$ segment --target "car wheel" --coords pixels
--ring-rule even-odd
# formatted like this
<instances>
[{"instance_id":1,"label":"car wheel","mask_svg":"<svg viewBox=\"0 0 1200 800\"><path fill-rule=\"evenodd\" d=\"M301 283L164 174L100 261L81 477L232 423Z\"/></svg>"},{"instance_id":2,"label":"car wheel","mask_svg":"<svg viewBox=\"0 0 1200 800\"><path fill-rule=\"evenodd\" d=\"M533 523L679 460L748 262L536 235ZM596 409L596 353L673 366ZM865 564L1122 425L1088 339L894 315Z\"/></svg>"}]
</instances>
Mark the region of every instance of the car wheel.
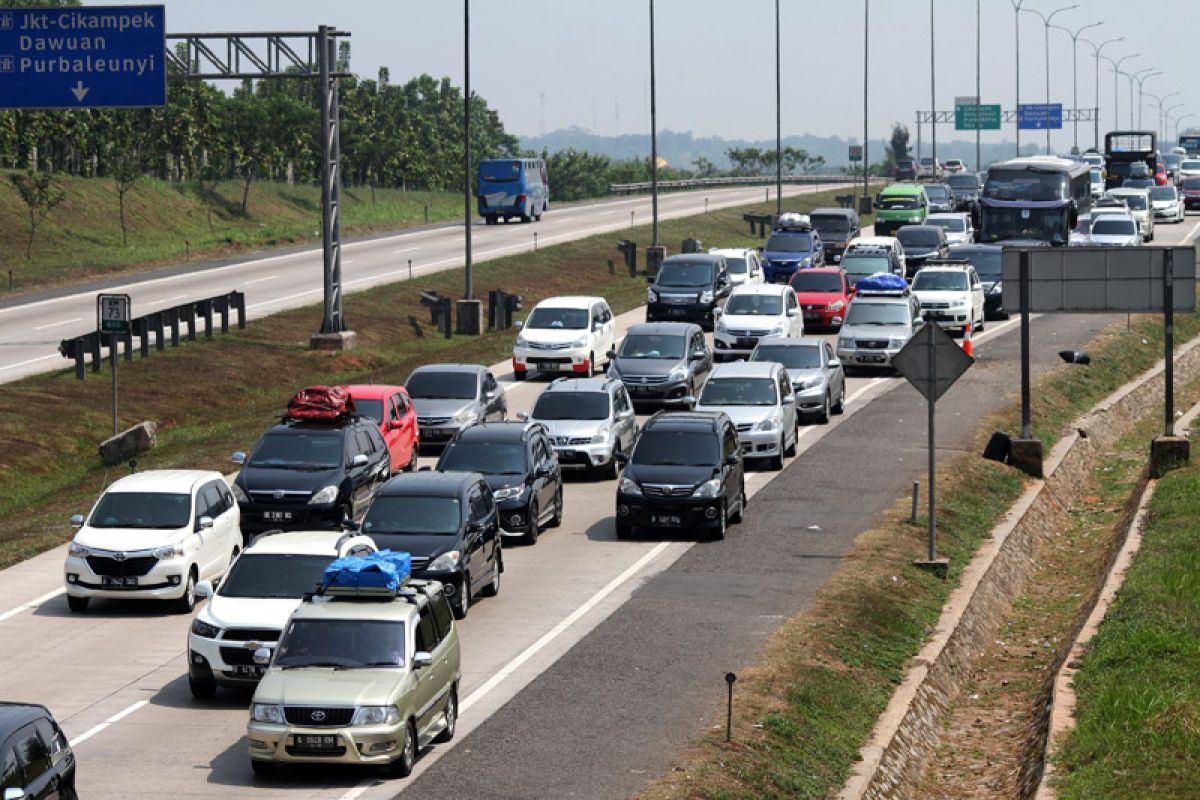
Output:
<instances>
[{"instance_id":1,"label":"car wheel","mask_svg":"<svg viewBox=\"0 0 1200 800\"><path fill-rule=\"evenodd\" d=\"M594 352L590 352L589 356L587 372L587 377L593 377L597 372L595 359Z\"/></svg>"},{"instance_id":2,"label":"car wheel","mask_svg":"<svg viewBox=\"0 0 1200 800\"><path fill-rule=\"evenodd\" d=\"M838 401L832 406L831 410L833 414L840 415L844 413L845 407L845 390L844 383Z\"/></svg>"},{"instance_id":3,"label":"car wheel","mask_svg":"<svg viewBox=\"0 0 1200 800\"><path fill-rule=\"evenodd\" d=\"M791 443L785 451L785 455L789 457L793 457L796 455L798 444L798 438L799 434L798 427L793 427L793 439Z\"/></svg>"},{"instance_id":4,"label":"car wheel","mask_svg":"<svg viewBox=\"0 0 1200 800\"><path fill-rule=\"evenodd\" d=\"M729 520L731 524L738 524L743 521L747 502L747 498L743 482L740 493L739 505L737 511L732 514Z\"/></svg>"},{"instance_id":5,"label":"car wheel","mask_svg":"<svg viewBox=\"0 0 1200 800\"><path fill-rule=\"evenodd\" d=\"M190 690L193 697L198 700L210 700L215 696L217 688L215 681L211 679L196 678L190 675L188 681Z\"/></svg>"},{"instance_id":6,"label":"car wheel","mask_svg":"<svg viewBox=\"0 0 1200 800\"><path fill-rule=\"evenodd\" d=\"M414 442L410 455L409 461L405 468L404 472L416 472L418 468L419 450L419 445Z\"/></svg>"},{"instance_id":7,"label":"car wheel","mask_svg":"<svg viewBox=\"0 0 1200 800\"><path fill-rule=\"evenodd\" d=\"M89 606L90 598L84 597L79 597L68 595L67 598L69 610L73 612L80 613L86 612Z\"/></svg>"},{"instance_id":8,"label":"car wheel","mask_svg":"<svg viewBox=\"0 0 1200 800\"><path fill-rule=\"evenodd\" d=\"M561 525L562 521L564 506L562 485L560 485L557 492L555 500L555 511L553 516L547 526L550 528L557 528Z\"/></svg>"},{"instance_id":9,"label":"car wheel","mask_svg":"<svg viewBox=\"0 0 1200 800\"><path fill-rule=\"evenodd\" d=\"M539 512L536 499L531 499L530 503L527 509L528 515L526 530L522 538L522 543L531 546L536 544L540 531L539 519Z\"/></svg>"},{"instance_id":10,"label":"car wheel","mask_svg":"<svg viewBox=\"0 0 1200 800\"><path fill-rule=\"evenodd\" d=\"M831 410L831 399L828 390L824 397L822 407L816 417L816 421L820 424L826 424L829 422Z\"/></svg>"},{"instance_id":11,"label":"car wheel","mask_svg":"<svg viewBox=\"0 0 1200 800\"><path fill-rule=\"evenodd\" d=\"M195 591L196 583L196 571L193 567L188 573L183 593L180 598L173 601L173 608L176 613L187 614L193 612L196 602L196 595Z\"/></svg>"},{"instance_id":12,"label":"car wheel","mask_svg":"<svg viewBox=\"0 0 1200 800\"><path fill-rule=\"evenodd\" d=\"M715 541L725 539L727 524L727 508L725 502L722 501L717 513L717 527L710 531L709 538Z\"/></svg>"},{"instance_id":13,"label":"car wheel","mask_svg":"<svg viewBox=\"0 0 1200 800\"><path fill-rule=\"evenodd\" d=\"M620 465L615 456L622 451L620 445L618 444L614 446L613 453L609 463L603 471L601 475L602 479L610 479L614 480L618 478L620 473Z\"/></svg>"},{"instance_id":14,"label":"car wheel","mask_svg":"<svg viewBox=\"0 0 1200 800\"><path fill-rule=\"evenodd\" d=\"M257 776L269 776L275 774L277 766L275 762L252 759L250 763L253 773Z\"/></svg>"},{"instance_id":15,"label":"car wheel","mask_svg":"<svg viewBox=\"0 0 1200 800\"><path fill-rule=\"evenodd\" d=\"M632 537L633 530L633 526L629 523L618 520L615 523L616 538L619 540L626 540Z\"/></svg>"},{"instance_id":16,"label":"car wheel","mask_svg":"<svg viewBox=\"0 0 1200 800\"><path fill-rule=\"evenodd\" d=\"M451 604L453 615L456 620L463 620L468 616L471 598L471 579L468 572L463 572L460 589L453 595L454 600Z\"/></svg>"},{"instance_id":17,"label":"car wheel","mask_svg":"<svg viewBox=\"0 0 1200 800\"><path fill-rule=\"evenodd\" d=\"M769 461L769 468L773 471L780 471L783 467L784 436L781 431L779 439L777 454L771 457Z\"/></svg>"},{"instance_id":18,"label":"car wheel","mask_svg":"<svg viewBox=\"0 0 1200 800\"><path fill-rule=\"evenodd\" d=\"M388 771L395 777L403 778L410 776L415 765L417 750L417 735L414 722L409 721L405 728L405 733L399 757L389 765Z\"/></svg>"},{"instance_id":19,"label":"car wheel","mask_svg":"<svg viewBox=\"0 0 1200 800\"><path fill-rule=\"evenodd\" d=\"M458 708L457 707L457 690L452 688L443 714L445 725L443 729L434 740L435 743L449 743L454 737L456 728Z\"/></svg>"},{"instance_id":20,"label":"car wheel","mask_svg":"<svg viewBox=\"0 0 1200 800\"><path fill-rule=\"evenodd\" d=\"M500 553L497 551L495 562L493 566L491 581L480 592L481 596L490 597L494 597L498 595L500 591L502 564Z\"/></svg>"}]
</instances>

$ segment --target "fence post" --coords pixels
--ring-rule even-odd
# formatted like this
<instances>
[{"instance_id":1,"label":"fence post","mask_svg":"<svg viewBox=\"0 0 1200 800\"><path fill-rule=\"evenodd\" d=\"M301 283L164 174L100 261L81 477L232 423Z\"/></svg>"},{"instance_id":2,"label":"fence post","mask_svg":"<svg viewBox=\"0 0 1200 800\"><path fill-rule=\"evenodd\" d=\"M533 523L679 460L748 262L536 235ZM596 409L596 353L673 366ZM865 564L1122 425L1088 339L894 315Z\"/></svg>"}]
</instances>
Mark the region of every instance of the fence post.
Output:
<instances>
[{"instance_id":1,"label":"fence post","mask_svg":"<svg viewBox=\"0 0 1200 800\"><path fill-rule=\"evenodd\" d=\"M102 365L102 349L99 335L94 332L87 335L86 341L92 355L92 369L93 373L99 373Z\"/></svg>"},{"instance_id":2,"label":"fence post","mask_svg":"<svg viewBox=\"0 0 1200 800\"><path fill-rule=\"evenodd\" d=\"M155 339L155 346L158 351L163 351L165 348L164 333L163 314L160 312L155 312L150 318L154 327Z\"/></svg>"},{"instance_id":3,"label":"fence post","mask_svg":"<svg viewBox=\"0 0 1200 800\"><path fill-rule=\"evenodd\" d=\"M230 294L231 301L238 313L238 325L239 329L245 329L246 325L246 313L245 296L243 292L235 291Z\"/></svg>"}]
</instances>

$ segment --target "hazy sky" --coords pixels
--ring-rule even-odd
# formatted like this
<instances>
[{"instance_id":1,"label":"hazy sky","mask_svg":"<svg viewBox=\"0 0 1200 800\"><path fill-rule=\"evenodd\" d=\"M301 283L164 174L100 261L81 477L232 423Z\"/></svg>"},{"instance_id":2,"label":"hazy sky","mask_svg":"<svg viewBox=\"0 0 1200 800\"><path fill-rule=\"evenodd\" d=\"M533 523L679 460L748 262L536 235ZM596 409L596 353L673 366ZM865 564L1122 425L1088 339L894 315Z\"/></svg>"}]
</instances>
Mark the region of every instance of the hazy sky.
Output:
<instances>
[{"instance_id":1,"label":"hazy sky","mask_svg":"<svg viewBox=\"0 0 1200 800\"><path fill-rule=\"evenodd\" d=\"M510 132L527 135L575 124L603 135L648 131L648 0L528 0L520 4L475 0L472 4L472 88L497 109ZM770 0L656 0L658 127L708 136L766 139L774 136L774 3ZM353 71L371 78L385 64L394 83L424 72L462 82L462 0L165 0L168 32L306 30L324 22L352 32ZM781 0L783 99L783 134L862 136L863 0ZM1058 14L1053 23L1075 28L1098 20L1104 23L1082 35L1097 42L1124 35L1125 41L1107 46L1104 55L1143 54L1124 63L1125 71L1153 67L1165 73L1144 80L1145 93L1181 92L1165 103L1187 102L1176 114L1195 109L1200 124L1200 60L1194 4L1188 0L1077 0L1079 8ZM913 124L915 108L930 108L929 2L925 0L876 0L871 4L870 135L886 137L894 120ZM970 0L935 0L937 107L950 111L955 96L975 94L975 3ZM1010 0L982 0L982 101L1014 105L1014 12ZM1045 27L1034 14L1021 13L1021 102L1045 101ZM1051 102L1072 103L1071 39L1065 32L1051 29ZM1094 104L1094 60L1090 47L1079 42L1079 106ZM1101 61L1101 132L1113 128L1113 73ZM1129 80L1119 78L1121 128L1129 125ZM1026 6L1048 12L1071 2L1026 0ZM1147 97L1142 126L1155 127L1157 108ZM1070 147L1070 125L1053 137L1055 150ZM1012 137L1009 130L984 134L985 141ZM938 138L954 138L953 126L940 126ZM1090 126L1081 125L1080 143L1090 144Z\"/></svg>"}]
</instances>

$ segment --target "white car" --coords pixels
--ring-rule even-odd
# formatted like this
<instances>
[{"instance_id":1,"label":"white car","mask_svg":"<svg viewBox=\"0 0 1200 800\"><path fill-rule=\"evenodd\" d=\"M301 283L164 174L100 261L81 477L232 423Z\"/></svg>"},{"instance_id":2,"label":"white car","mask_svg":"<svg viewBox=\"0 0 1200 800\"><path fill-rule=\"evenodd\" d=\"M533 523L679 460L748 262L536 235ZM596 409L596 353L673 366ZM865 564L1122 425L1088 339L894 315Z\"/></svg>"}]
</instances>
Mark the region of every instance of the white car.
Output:
<instances>
[{"instance_id":1,"label":"white car","mask_svg":"<svg viewBox=\"0 0 1200 800\"><path fill-rule=\"evenodd\" d=\"M1184 203L1178 189L1172 185L1165 186L1155 186L1150 189L1151 200L1155 219L1173 223L1180 223L1184 221L1185 217Z\"/></svg>"},{"instance_id":2,"label":"white car","mask_svg":"<svg viewBox=\"0 0 1200 800\"><path fill-rule=\"evenodd\" d=\"M982 331L985 323L984 304L985 300L982 285L972 265L927 265L917 273L912 283L912 292L919 302L922 313L927 322L935 322L943 328L964 329L970 323L974 332Z\"/></svg>"},{"instance_id":3,"label":"white car","mask_svg":"<svg viewBox=\"0 0 1200 800\"><path fill-rule=\"evenodd\" d=\"M210 699L219 687L253 687L262 677L265 668L254 663L252 654L260 647L274 648L291 613L300 605L304 593L313 592L321 582L325 568L340 557L365 555L377 551L374 541L367 535L338 531L290 531L264 533L255 538L234 564L216 591L209 580L197 584L197 595L211 599L193 620L188 637L188 674L190 691L198 699Z\"/></svg>"},{"instance_id":4,"label":"white car","mask_svg":"<svg viewBox=\"0 0 1200 800\"><path fill-rule=\"evenodd\" d=\"M861 236L851 240L847 247L846 254L856 247L875 248L880 247L890 250L896 254L899 263L903 270L902 274L907 274L907 263L903 244L895 236Z\"/></svg>"},{"instance_id":5,"label":"white car","mask_svg":"<svg viewBox=\"0 0 1200 800\"><path fill-rule=\"evenodd\" d=\"M1106 184L1104 176L1104 171L1100 168L1093 167L1090 171L1090 190L1093 198L1099 198L1104 195L1106 188Z\"/></svg>"},{"instance_id":6,"label":"white car","mask_svg":"<svg viewBox=\"0 0 1200 800\"><path fill-rule=\"evenodd\" d=\"M924 224L940 227L946 232L947 245L973 244L975 237L975 232L969 213L945 213L928 214Z\"/></svg>"},{"instance_id":7,"label":"white car","mask_svg":"<svg viewBox=\"0 0 1200 800\"><path fill-rule=\"evenodd\" d=\"M744 284L759 284L764 282L764 275L762 267L760 254L755 249L729 249L711 248L709 254L725 257L728 275L731 285L736 286Z\"/></svg>"},{"instance_id":8,"label":"white car","mask_svg":"<svg viewBox=\"0 0 1200 800\"><path fill-rule=\"evenodd\" d=\"M790 285L770 284L737 286L731 293L714 330L714 355L717 360L749 356L762 337L798 338L804 334L803 318L795 292Z\"/></svg>"},{"instance_id":9,"label":"white car","mask_svg":"<svg viewBox=\"0 0 1200 800\"><path fill-rule=\"evenodd\" d=\"M954 158L950 158L945 161L943 166L947 174L954 174L966 172L966 165L962 159Z\"/></svg>"},{"instance_id":10,"label":"white car","mask_svg":"<svg viewBox=\"0 0 1200 800\"><path fill-rule=\"evenodd\" d=\"M1129 214L1102 213L1097 215L1094 213L1089 236L1089 245L1105 247L1135 247L1142 244L1142 237L1136 220Z\"/></svg>"},{"instance_id":11,"label":"white car","mask_svg":"<svg viewBox=\"0 0 1200 800\"><path fill-rule=\"evenodd\" d=\"M79 529L69 546L64 568L68 606L75 612L85 611L93 598L171 600L179 613L190 613L196 602L198 582L220 578L238 555L242 542L238 504L219 472L194 470L152 470L129 475L114 482L101 496L86 519L78 514L70 520Z\"/></svg>"},{"instance_id":12,"label":"white car","mask_svg":"<svg viewBox=\"0 0 1200 800\"><path fill-rule=\"evenodd\" d=\"M1130 213L1137 222L1144 242L1151 242L1154 238L1154 217L1149 189L1114 188L1108 191L1106 197L1117 199L1125 203Z\"/></svg>"},{"instance_id":13,"label":"white car","mask_svg":"<svg viewBox=\"0 0 1200 800\"><path fill-rule=\"evenodd\" d=\"M1194 158L1185 158L1181 163L1176 173L1176 179L1177 183L1181 183L1186 178L1200 176L1200 159Z\"/></svg>"},{"instance_id":14,"label":"white car","mask_svg":"<svg viewBox=\"0 0 1200 800\"><path fill-rule=\"evenodd\" d=\"M1085 246L1090 244L1090 233L1092 218L1091 213L1079 214L1076 225L1069 234L1069 240L1068 244L1071 246Z\"/></svg>"},{"instance_id":15,"label":"white car","mask_svg":"<svg viewBox=\"0 0 1200 800\"><path fill-rule=\"evenodd\" d=\"M616 329L614 316L606 301L601 297L567 296L545 299L537 304L523 323L517 322L519 331L512 353L515 380L524 380L529 372L569 373L590 376L598 371L601 358L607 367L609 352L616 348Z\"/></svg>"}]
</instances>

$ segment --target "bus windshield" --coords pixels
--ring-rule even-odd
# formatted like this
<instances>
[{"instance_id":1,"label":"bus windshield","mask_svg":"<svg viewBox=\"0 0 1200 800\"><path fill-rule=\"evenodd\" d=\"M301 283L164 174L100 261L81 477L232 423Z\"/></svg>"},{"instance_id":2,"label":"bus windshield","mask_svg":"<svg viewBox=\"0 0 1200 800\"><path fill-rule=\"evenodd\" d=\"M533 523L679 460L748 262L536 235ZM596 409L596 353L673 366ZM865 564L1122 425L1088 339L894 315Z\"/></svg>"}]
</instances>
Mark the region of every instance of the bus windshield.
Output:
<instances>
[{"instance_id":1,"label":"bus windshield","mask_svg":"<svg viewBox=\"0 0 1200 800\"><path fill-rule=\"evenodd\" d=\"M521 172L521 162L517 160L499 160L495 161L485 161L479 164L479 177L486 182L505 182L519 180Z\"/></svg>"},{"instance_id":2,"label":"bus windshield","mask_svg":"<svg viewBox=\"0 0 1200 800\"><path fill-rule=\"evenodd\" d=\"M1049 201L1064 200L1069 199L1067 175L1056 171L1037 171L1025 169L993 169L989 171L984 189L984 196L992 199L1008 201Z\"/></svg>"},{"instance_id":3,"label":"bus windshield","mask_svg":"<svg viewBox=\"0 0 1200 800\"><path fill-rule=\"evenodd\" d=\"M1065 207L1047 208L999 208L986 206L982 209L983 219L981 240L985 242L993 242L1011 239L1030 239L1046 241L1062 244L1068 240L1069 234Z\"/></svg>"}]
</instances>

